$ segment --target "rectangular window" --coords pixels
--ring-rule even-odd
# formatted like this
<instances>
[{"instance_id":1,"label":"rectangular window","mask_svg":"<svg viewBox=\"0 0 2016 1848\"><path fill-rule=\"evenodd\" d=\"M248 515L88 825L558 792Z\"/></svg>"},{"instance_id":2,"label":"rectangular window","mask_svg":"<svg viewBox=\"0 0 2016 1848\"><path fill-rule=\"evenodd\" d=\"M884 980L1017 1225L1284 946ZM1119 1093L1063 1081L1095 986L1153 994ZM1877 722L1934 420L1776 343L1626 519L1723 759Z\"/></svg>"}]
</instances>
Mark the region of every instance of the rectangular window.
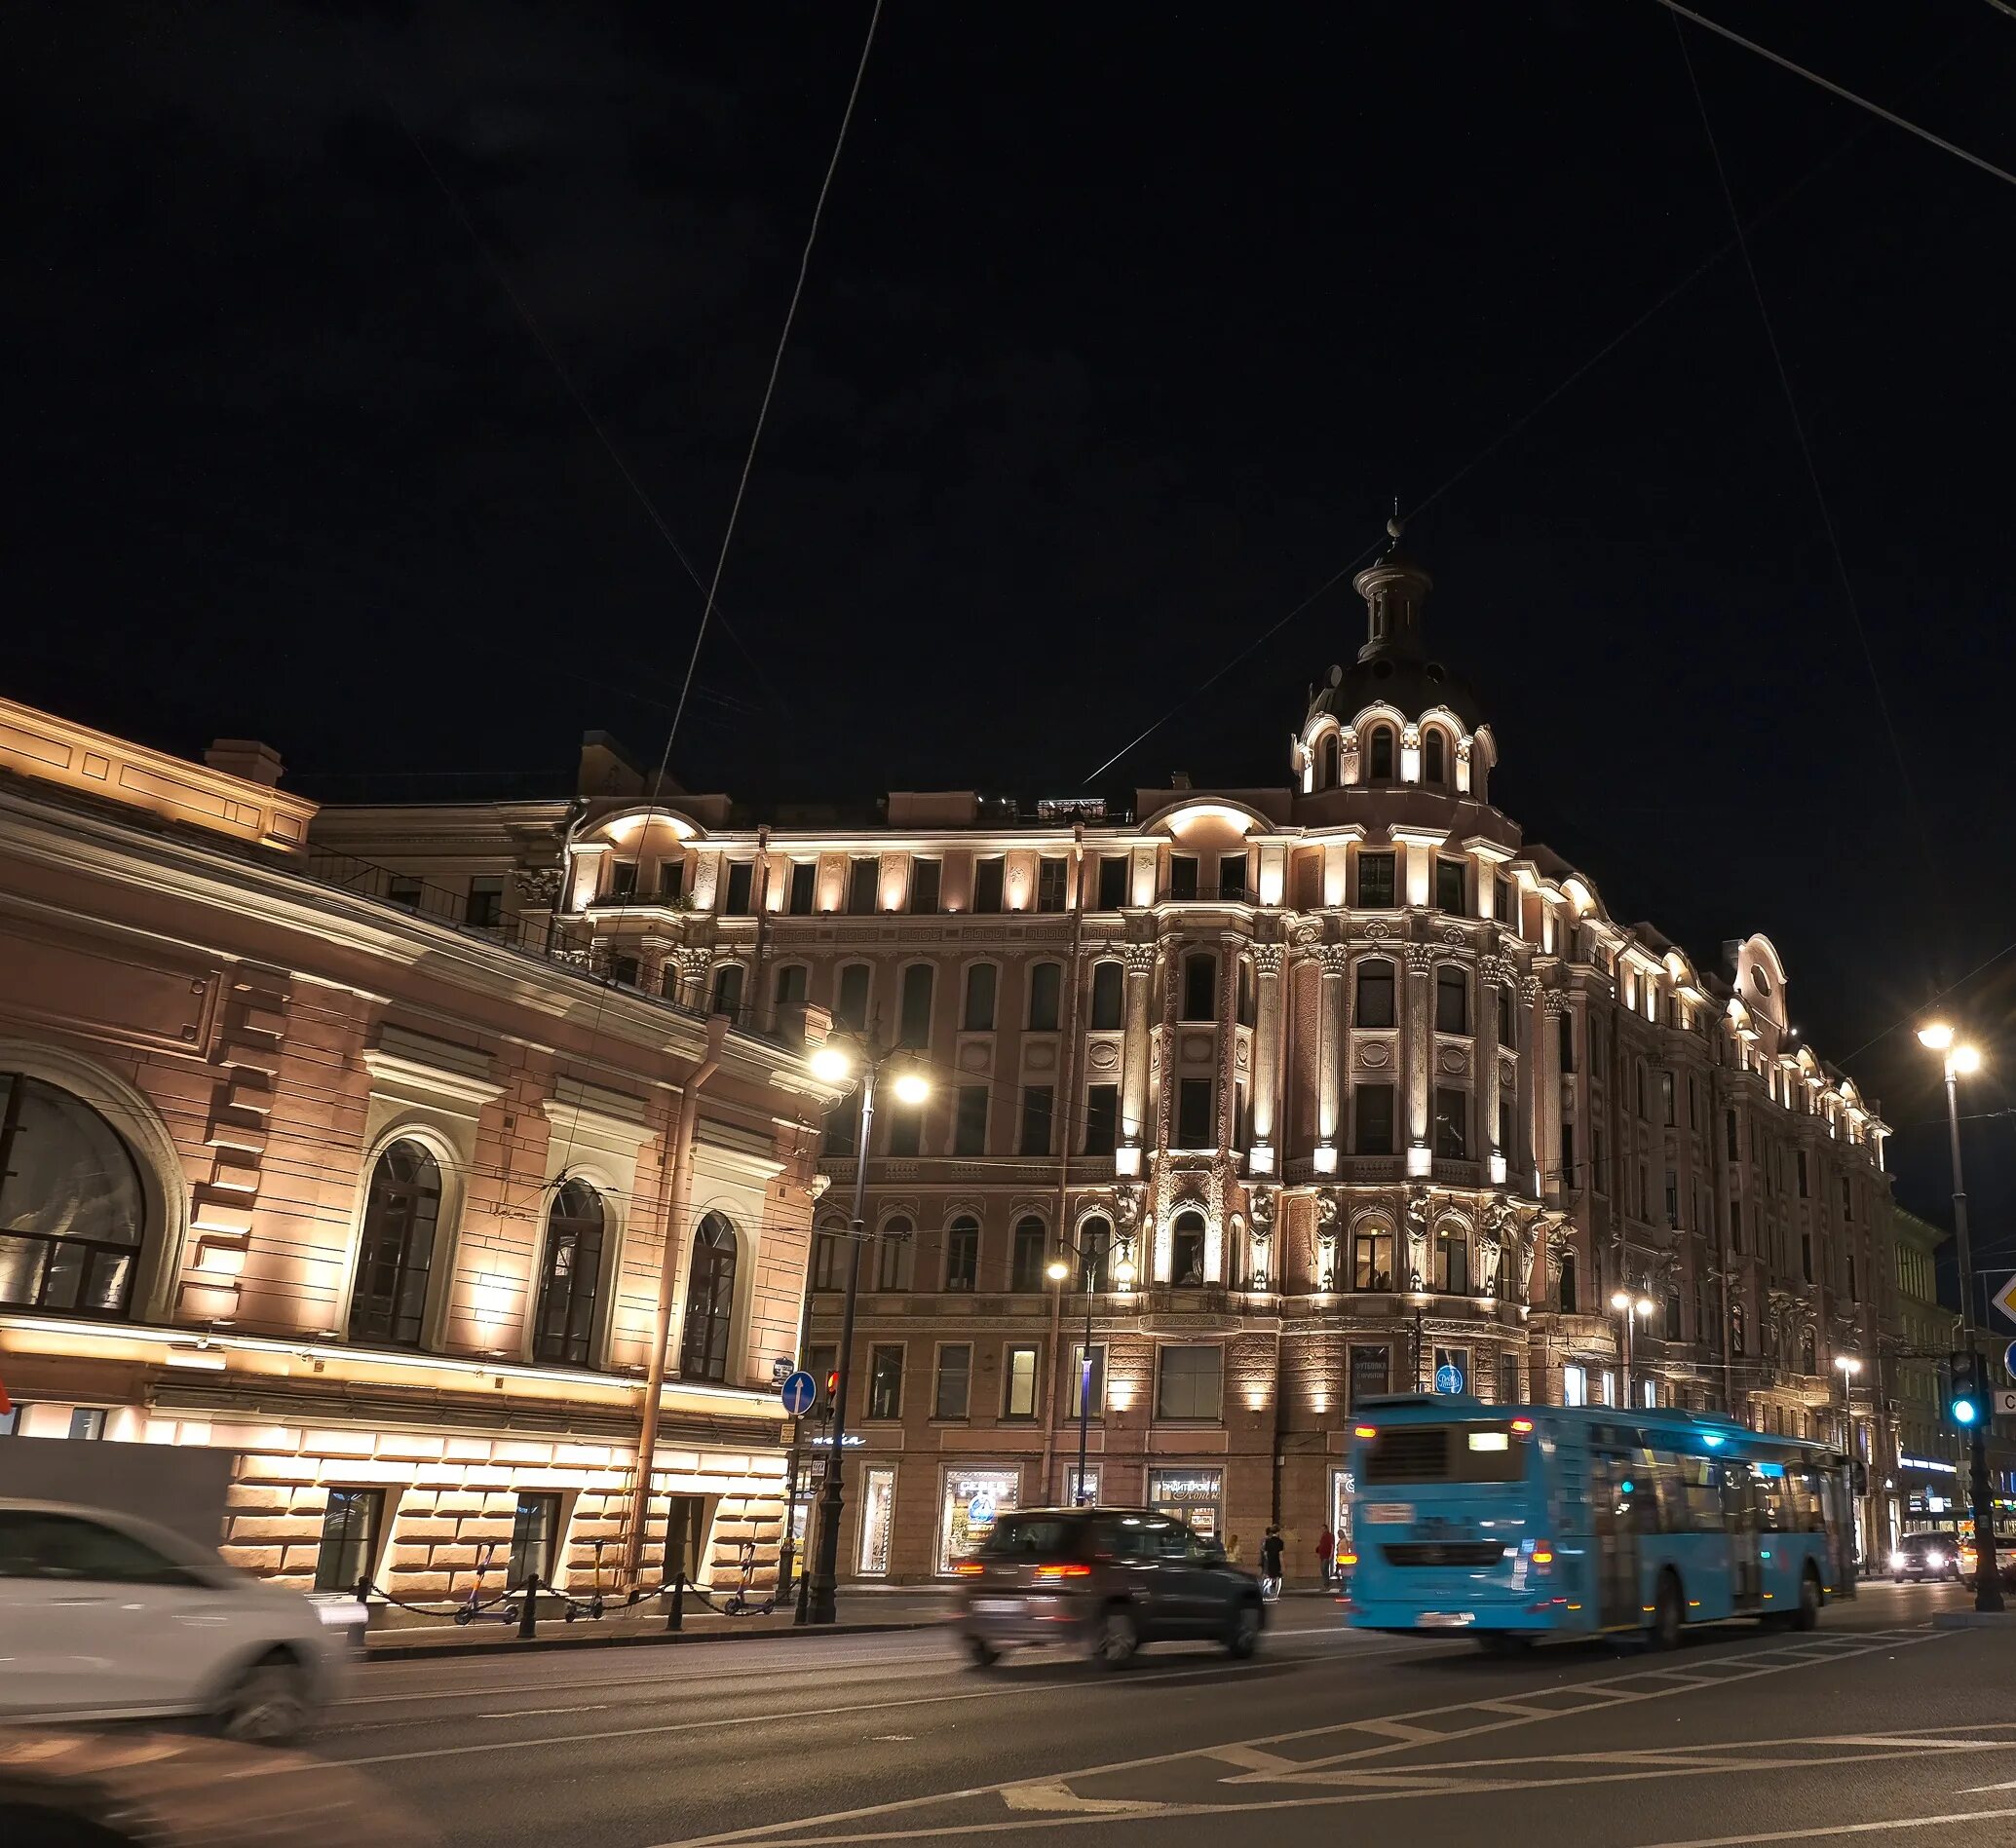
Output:
<instances>
[{"instance_id":1,"label":"rectangular window","mask_svg":"<svg viewBox=\"0 0 2016 1848\"><path fill-rule=\"evenodd\" d=\"M1247 855L1243 852L1219 856L1217 876L1218 894L1222 899L1242 900L1246 893Z\"/></svg>"},{"instance_id":2,"label":"rectangular window","mask_svg":"<svg viewBox=\"0 0 2016 1848\"><path fill-rule=\"evenodd\" d=\"M1357 856L1357 906L1362 909L1393 909L1396 903L1396 854L1391 851L1360 851Z\"/></svg>"},{"instance_id":3,"label":"rectangular window","mask_svg":"<svg viewBox=\"0 0 2016 1848\"><path fill-rule=\"evenodd\" d=\"M1117 1142L1119 1087L1111 1082L1088 1085L1086 1096L1085 1135L1084 1152L1088 1156L1110 1156L1115 1153Z\"/></svg>"},{"instance_id":4,"label":"rectangular window","mask_svg":"<svg viewBox=\"0 0 2016 1848\"><path fill-rule=\"evenodd\" d=\"M465 922L473 927L495 928L503 923L504 879L500 876L479 876L472 879L465 909Z\"/></svg>"},{"instance_id":5,"label":"rectangular window","mask_svg":"<svg viewBox=\"0 0 2016 1848\"><path fill-rule=\"evenodd\" d=\"M850 1232L836 1228L818 1230L814 1239L814 1290L818 1291L836 1291L844 1288L853 1243Z\"/></svg>"},{"instance_id":6,"label":"rectangular window","mask_svg":"<svg viewBox=\"0 0 2016 1848\"><path fill-rule=\"evenodd\" d=\"M1179 1080L1177 1137L1178 1148L1189 1150L1204 1150L1216 1146L1213 1126L1214 1081L1208 1077L1184 1077Z\"/></svg>"},{"instance_id":7,"label":"rectangular window","mask_svg":"<svg viewBox=\"0 0 2016 1848\"><path fill-rule=\"evenodd\" d=\"M1105 1376L1106 1350L1104 1344L1094 1343L1089 1348L1082 1341L1073 1343L1070 1352L1071 1372L1069 1416L1075 1420L1081 1416L1082 1409L1088 1404L1089 1410L1084 1414L1094 1420L1102 1419L1105 1407ZM1086 1390L1086 1359L1090 1355L1089 1394Z\"/></svg>"},{"instance_id":8,"label":"rectangular window","mask_svg":"<svg viewBox=\"0 0 2016 1848\"><path fill-rule=\"evenodd\" d=\"M963 1217L948 1227L945 1240L945 1288L947 1292L971 1293L976 1287L979 1227L974 1221Z\"/></svg>"},{"instance_id":9,"label":"rectangular window","mask_svg":"<svg viewBox=\"0 0 2016 1848\"><path fill-rule=\"evenodd\" d=\"M1608 1193L1610 1177L1606 1159L1606 1144L1603 1126L1599 1123L1591 1126L1591 1170L1588 1183L1597 1192Z\"/></svg>"},{"instance_id":10,"label":"rectangular window","mask_svg":"<svg viewBox=\"0 0 2016 1848\"><path fill-rule=\"evenodd\" d=\"M1019 1221L1014 1228L1011 1252L1010 1289L1017 1293L1034 1293L1043 1290L1048 1243L1047 1230L1041 1221L1031 1218Z\"/></svg>"},{"instance_id":11,"label":"rectangular window","mask_svg":"<svg viewBox=\"0 0 2016 1848\"><path fill-rule=\"evenodd\" d=\"M941 1419L965 1419L969 1414L972 1349L970 1343L946 1343L937 1349L932 1416Z\"/></svg>"},{"instance_id":12,"label":"rectangular window","mask_svg":"<svg viewBox=\"0 0 2016 1848\"><path fill-rule=\"evenodd\" d=\"M1808 1151L1801 1148L1797 1152L1797 1188L1799 1197L1804 1198L1809 1197L1809 1166Z\"/></svg>"},{"instance_id":13,"label":"rectangular window","mask_svg":"<svg viewBox=\"0 0 2016 1848\"><path fill-rule=\"evenodd\" d=\"M1169 896L1173 899L1194 899L1198 896L1198 859L1193 854L1171 853L1169 865Z\"/></svg>"},{"instance_id":14,"label":"rectangular window","mask_svg":"<svg viewBox=\"0 0 2016 1848\"><path fill-rule=\"evenodd\" d=\"M347 1591L375 1573L385 1498L384 1490L330 1488L323 1514L315 1578L316 1591Z\"/></svg>"},{"instance_id":15,"label":"rectangular window","mask_svg":"<svg viewBox=\"0 0 2016 1848\"><path fill-rule=\"evenodd\" d=\"M796 861L791 863L787 894L787 913L792 916L809 916L813 914L816 888L817 873L816 862Z\"/></svg>"},{"instance_id":16,"label":"rectangular window","mask_svg":"<svg viewBox=\"0 0 2016 1848\"><path fill-rule=\"evenodd\" d=\"M1353 1412L1372 1399L1389 1392L1389 1348L1384 1344L1353 1344L1349 1349L1349 1390L1350 1406Z\"/></svg>"},{"instance_id":17,"label":"rectangular window","mask_svg":"<svg viewBox=\"0 0 2016 1848\"><path fill-rule=\"evenodd\" d=\"M1586 1369L1582 1365L1571 1364L1563 1368L1563 1404L1568 1407L1585 1407L1588 1403L1588 1380Z\"/></svg>"},{"instance_id":18,"label":"rectangular window","mask_svg":"<svg viewBox=\"0 0 2016 1848\"><path fill-rule=\"evenodd\" d=\"M1395 982L1394 963L1383 958L1362 961L1357 967L1353 1026L1366 1029L1390 1028L1395 1025Z\"/></svg>"},{"instance_id":19,"label":"rectangular window","mask_svg":"<svg viewBox=\"0 0 2016 1848\"><path fill-rule=\"evenodd\" d=\"M878 1344L871 1347L866 1416L873 1420L894 1420L900 1417L904 1350L901 1344Z\"/></svg>"},{"instance_id":20,"label":"rectangular window","mask_svg":"<svg viewBox=\"0 0 2016 1848\"><path fill-rule=\"evenodd\" d=\"M885 1576L889 1573L893 1527L894 1468L891 1466L870 1466L862 1474L861 1504L856 1571L863 1576Z\"/></svg>"},{"instance_id":21,"label":"rectangular window","mask_svg":"<svg viewBox=\"0 0 2016 1848\"><path fill-rule=\"evenodd\" d=\"M843 967L838 973L833 1010L835 1025L856 1032L864 1031L867 1025L871 970L867 963L853 963Z\"/></svg>"},{"instance_id":22,"label":"rectangular window","mask_svg":"<svg viewBox=\"0 0 2016 1848\"><path fill-rule=\"evenodd\" d=\"M750 915L752 907L753 880L753 862L737 861L729 863L725 903L722 908L723 915L740 917Z\"/></svg>"},{"instance_id":23,"label":"rectangular window","mask_svg":"<svg viewBox=\"0 0 2016 1848\"><path fill-rule=\"evenodd\" d=\"M1525 1397L1518 1357L1514 1352L1502 1352L1500 1356L1498 1403L1507 1405L1520 1404Z\"/></svg>"},{"instance_id":24,"label":"rectangular window","mask_svg":"<svg viewBox=\"0 0 2016 1848\"><path fill-rule=\"evenodd\" d=\"M930 963L914 963L905 968L902 977L898 1043L907 1048L923 1050L929 1047L931 1039L934 970Z\"/></svg>"},{"instance_id":25,"label":"rectangular window","mask_svg":"<svg viewBox=\"0 0 2016 1848\"><path fill-rule=\"evenodd\" d=\"M1018 1149L1018 1153L1024 1156L1046 1156L1050 1153L1054 1094L1054 1086L1046 1085L1026 1085L1022 1088Z\"/></svg>"},{"instance_id":26,"label":"rectangular window","mask_svg":"<svg viewBox=\"0 0 2016 1848\"><path fill-rule=\"evenodd\" d=\"M1003 910L1005 882L1005 859L999 856L988 856L975 860L972 909L975 914L990 915L999 913Z\"/></svg>"},{"instance_id":27,"label":"rectangular window","mask_svg":"<svg viewBox=\"0 0 2016 1848\"><path fill-rule=\"evenodd\" d=\"M969 965L966 974L966 984L961 1025L964 1031L990 1032L995 1028L998 968L994 963L981 962Z\"/></svg>"},{"instance_id":28,"label":"rectangular window","mask_svg":"<svg viewBox=\"0 0 2016 1848\"><path fill-rule=\"evenodd\" d=\"M1122 855L1108 855L1098 861L1097 908L1102 911L1119 911L1126 906L1128 894L1129 859Z\"/></svg>"},{"instance_id":29,"label":"rectangular window","mask_svg":"<svg viewBox=\"0 0 2016 1848\"><path fill-rule=\"evenodd\" d=\"M1565 1008L1557 1017L1557 1056L1560 1073L1564 1075L1573 1075L1576 1070L1575 1038L1573 1014Z\"/></svg>"},{"instance_id":30,"label":"rectangular window","mask_svg":"<svg viewBox=\"0 0 2016 1848\"><path fill-rule=\"evenodd\" d=\"M1359 1083L1355 1088L1355 1152L1364 1155L1391 1155L1394 1151L1395 1089L1391 1084Z\"/></svg>"},{"instance_id":31,"label":"rectangular window","mask_svg":"<svg viewBox=\"0 0 2016 1848\"><path fill-rule=\"evenodd\" d=\"M850 863L847 907L849 915L871 915L875 914L879 886L879 861L874 856L854 857Z\"/></svg>"},{"instance_id":32,"label":"rectangular window","mask_svg":"<svg viewBox=\"0 0 2016 1848\"><path fill-rule=\"evenodd\" d=\"M395 875L390 878L387 893L388 901L395 906L415 911L420 909L423 892L423 884L418 878L402 875Z\"/></svg>"},{"instance_id":33,"label":"rectangular window","mask_svg":"<svg viewBox=\"0 0 2016 1848\"><path fill-rule=\"evenodd\" d=\"M1846 1273L1847 1293L1851 1301L1859 1301L1859 1297L1855 1255L1851 1252L1846 1255Z\"/></svg>"},{"instance_id":34,"label":"rectangular window","mask_svg":"<svg viewBox=\"0 0 2016 1848\"><path fill-rule=\"evenodd\" d=\"M658 884L656 895L659 903L667 906L679 905L684 889L685 864L683 857L668 857L659 860L657 867Z\"/></svg>"},{"instance_id":35,"label":"rectangular window","mask_svg":"<svg viewBox=\"0 0 2016 1848\"><path fill-rule=\"evenodd\" d=\"M908 1280L910 1241L907 1221L895 1222L904 1228L900 1235L894 1232L885 1233L878 1241L876 1287L880 1292L893 1292L906 1288Z\"/></svg>"},{"instance_id":36,"label":"rectangular window","mask_svg":"<svg viewBox=\"0 0 2016 1848\"><path fill-rule=\"evenodd\" d=\"M1664 1174L1664 1213L1669 1226L1677 1226L1679 1223L1679 1201L1677 1171L1668 1167Z\"/></svg>"},{"instance_id":37,"label":"rectangular window","mask_svg":"<svg viewBox=\"0 0 2016 1848\"><path fill-rule=\"evenodd\" d=\"M1741 1202L1733 1197L1730 1203L1730 1229L1731 1247L1733 1252L1739 1253L1743 1251L1743 1230Z\"/></svg>"},{"instance_id":38,"label":"rectangular window","mask_svg":"<svg viewBox=\"0 0 2016 1848\"><path fill-rule=\"evenodd\" d=\"M1802 1232L1801 1238L1803 1278L1807 1282L1811 1284L1814 1280L1813 1252L1811 1232Z\"/></svg>"},{"instance_id":39,"label":"rectangular window","mask_svg":"<svg viewBox=\"0 0 2016 1848\"><path fill-rule=\"evenodd\" d=\"M912 861L907 909L914 914L936 914L940 908L942 862L936 859L917 858Z\"/></svg>"},{"instance_id":40,"label":"rectangular window","mask_svg":"<svg viewBox=\"0 0 2016 1848\"><path fill-rule=\"evenodd\" d=\"M1160 1349L1156 1409L1158 1420L1216 1421L1220 1416L1222 1406L1222 1349L1216 1345L1167 1345Z\"/></svg>"},{"instance_id":41,"label":"rectangular window","mask_svg":"<svg viewBox=\"0 0 2016 1848\"><path fill-rule=\"evenodd\" d=\"M1038 1394L1039 1351L1035 1345L1011 1344L1004 1351L1003 1417L1012 1419L1032 1418L1036 1415Z\"/></svg>"},{"instance_id":42,"label":"rectangular window","mask_svg":"<svg viewBox=\"0 0 2016 1848\"><path fill-rule=\"evenodd\" d=\"M514 1589L525 1584L529 1576L536 1573L542 1585L551 1585L558 1533L560 1498L556 1493L520 1493L516 1497L508 1567L508 1584Z\"/></svg>"},{"instance_id":43,"label":"rectangular window","mask_svg":"<svg viewBox=\"0 0 2016 1848\"><path fill-rule=\"evenodd\" d=\"M958 1086L953 1154L967 1156L985 1155L988 1102L988 1088L984 1083Z\"/></svg>"},{"instance_id":44,"label":"rectangular window","mask_svg":"<svg viewBox=\"0 0 2016 1848\"><path fill-rule=\"evenodd\" d=\"M1676 1110L1675 1077L1670 1070L1661 1070L1656 1074L1658 1092L1663 1123L1667 1126L1677 1126Z\"/></svg>"},{"instance_id":45,"label":"rectangular window","mask_svg":"<svg viewBox=\"0 0 2016 1848\"><path fill-rule=\"evenodd\" d=\"M1464 860L1437 857L1435 873L1435 901L1437 909L1456 915L1466 915L1466 864Z\"/></svg>"},{"instance_id":46,"label":"rectangular window","mask_svg":"<svg viewBox=\"0 0 2016 1848\"><path fill-rule=\"evenodd\" d=\"M1732 1161L1740 1159L1739 1133L1737 1115L1733 1110L1726 1112L1725 1117L1726 1133L1726 1150L1728 1158Z\"/></svg>"},{"instance_id":47,"label":"rectangular window","mask_svg":"<svg viewBox=\"0 0 2016 1848\"><path fill-rule=\"evenodd\" d=\"M1030 966L1028 999L1028 1029L1033 1032L1055 1032L1059 1027L1061 1008L1062 964L1043 961Z\"/></svg>"},{"instance_id":48,"label":"rectangular window","mask_svg":"<svg viewBox=\"0 0 2016 1848\"><path fill-rule=\"evenodd\" d=\"M1509 879L1501 877L1496 880L1496 910L1498 921L1506 932L1515 937L1520 935L1519 907L1515 883Z\"/></svg>"},{"instance_id":49,"label":"rectangular window","mask_svg":"<svg viewBox=\"0 0 2016 1848\"><path fill-rule=\"evenodd\" d=\"M1037 911L1046 913L1057 913L1067 910L1067 886L1068 861L1055 857L1043 857L1038 862Z\"/></svg>"},{"instance_id":50,"label":"rectangular window","mask_svg":"<svg viewBox=\"0 0 2016 1848\"><path fill-rule=\"evenodd\" d=\"M1434 1153L1440 1158L1467 1159L1467 1134L1468 1093L1457 1087L1435 1087Z\"/></svg>"},{"instance_id":51,"label":"rectangular window","mask_svg":"<svg viewBox=\"0 0 2016 1848\"><path fill-rule=\"evenodd\" d=\"M1561 1179L1564 1187L1579 1190L1584 1184L1577 1170L1575 1141L1575 1124L1564 1120L1561 1125L1561 1141L1560 1153Z\"/></svg>"},{"instance_id":52,"label":"rectangular window","mask_svg":"<svg viewBox=\"0 0 2016 1848\"><path fill-rule=\"evenodd\" d=\"M1468 1033L1467 981L1462 966L1454 964L1443 964L1436 971L1436 1028L1438 1032L1461 1035Z\"/></svg>"},{"instance_id":53,"label":"rectangular window","mask_svg":"<svg viewBox=\"0 0 2016 1848\"><path fill-rule=\"evenodd\" d=\"M917 1157L921 1152L924 1113L922 1108L898 1103L887 1115L888 1124L887 1152L893 1157Z\"/></svg>"},{"instance_id":54,"label":"rectangular window","mask_svg":"<svg viewBox=\"0 0 2016 1848\"><path fill-rule=\"evenodd\" d=\"M637 895L638 864L635 859L617 859L612 863L609 888L605 896L607 900L626 903Z\"/></svg>"},{"instance_id":55,"label":"rectangular window","mask_svg":"<svg viewBox=\"0 0 2016 1848\"><path fill-rule=\"evenodd\" d=\"M1101 961L1092 969L1090 1010L1090 1026L1093 1031L1117 1031L1122 1026L1123 993L1123 969L1118 961Z\"/></svg>"},{"instance_id":56,"label":"rectangular window","mask_svg":"<svg viewBox=\"0 0 2016 1848\"><path fill-rule=\"evenodd\" d=\"M1183 966L1182 1019L1191 1022L1210 1022L1216 1018L1217 959L1208 952L1197 952L1186 958Z\"/></svg>"},{"instance_id":57,"label":"rectangular window","mask_svg":"<svg viewBox=\"0 0 2016 1848\"><path fill-rule=\"evenodd\" d=\"M98 1441L104 1438L108 1413L103 1407L75 1407L71 1410L67 1429L67 1439L78 1441Z\"/></svg>"}]
</instances>

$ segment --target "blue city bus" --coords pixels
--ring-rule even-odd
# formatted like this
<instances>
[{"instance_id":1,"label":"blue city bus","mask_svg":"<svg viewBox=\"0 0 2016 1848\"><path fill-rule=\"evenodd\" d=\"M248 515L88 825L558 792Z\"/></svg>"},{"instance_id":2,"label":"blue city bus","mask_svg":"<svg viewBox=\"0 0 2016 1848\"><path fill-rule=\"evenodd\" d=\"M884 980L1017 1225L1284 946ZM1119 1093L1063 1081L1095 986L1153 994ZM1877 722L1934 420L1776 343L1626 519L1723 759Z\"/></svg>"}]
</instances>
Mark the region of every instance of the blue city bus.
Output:
<instances>
[{"instance_id":1,"label":"blue city bus","mask_svg":"<svg viewBox=\"0 0 2016 1848\"><path fill-rule=\"evenodd\" d=\"M1730 1420L1674 1411L1486 1405L1464 1395L1381 1398L1359 1406L1350 1448L1350 1536L1339 1562L1349 1624L1377 1631L1469 1631L1488 1648L1510 1650L1541 1638L1644 1631L1656 1645L1671 1646L1684 1625L1748 1615L1811 1629L1826 1598L1854 1596L1852 1474L1848 1457L1823 1446L1759 1434Z\"/></svg>"}]
</instances>

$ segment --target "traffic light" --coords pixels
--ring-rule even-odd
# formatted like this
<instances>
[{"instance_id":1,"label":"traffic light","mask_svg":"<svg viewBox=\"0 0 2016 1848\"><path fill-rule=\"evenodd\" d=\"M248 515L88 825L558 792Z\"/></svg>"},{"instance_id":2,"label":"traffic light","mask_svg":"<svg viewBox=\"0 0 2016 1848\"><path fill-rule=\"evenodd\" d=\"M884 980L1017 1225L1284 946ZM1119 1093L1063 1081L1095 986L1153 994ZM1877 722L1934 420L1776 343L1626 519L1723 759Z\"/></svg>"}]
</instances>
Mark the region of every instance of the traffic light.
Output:
<instances>
[{"instance_id":1,"label":"traffic light","mask_svg":"<svg viewBox=\"0 0 2016 1848\"><path fill-rule=\"evenodd\" d=\"M1950 1355L1948 1408L1952 1421L1965 1430L1980 1425L1986 1415L1986 1370L1980 1354L1971 1352L1956 1352Z\"/></svg>"}]
</instances>

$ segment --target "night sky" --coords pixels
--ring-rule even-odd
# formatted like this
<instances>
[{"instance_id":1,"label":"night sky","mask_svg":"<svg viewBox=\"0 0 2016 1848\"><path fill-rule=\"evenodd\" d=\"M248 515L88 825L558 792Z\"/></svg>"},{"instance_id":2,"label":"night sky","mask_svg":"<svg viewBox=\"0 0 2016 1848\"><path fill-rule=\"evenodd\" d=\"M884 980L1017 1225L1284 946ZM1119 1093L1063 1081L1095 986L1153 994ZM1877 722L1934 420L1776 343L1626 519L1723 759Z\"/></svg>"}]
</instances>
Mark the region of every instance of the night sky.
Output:
<instances>
[{"instance_id":1,"label":"night sky","mask_svg":"<svg viewBox=\"0 0 2016 1848\"><path fill-rule=\"evenodd\" d=\"M1861 616L1858 637L1667 12L1649 0L1410 0L1326 9L887 3L672 766L687 785L768 801L869 798L892 785L1070 794L1142 728L1190 699L1101 782L1279 782L1309 685L1362 639L1349 574L1398 494L1439 589L1427 612L1433 647L1479 685L1502 744L1496 802L1591 874L1616 917L1652 920L1712 966L1721 941L1761 927L1785 955L1798 1025L1884 1103L1907 1205L1949 1219L1937 1083L1900 1021L2016 938L2006 682L2012 614L2009 293L2016 190L1693 26L1684 28ZM868 17L867 6L18 5L0 17L10 221L1 300L13 427L3 692L184 753L222 734L267 738L312 795L564 789L579 734L602 726L657 760L704 601L546 355L550 347L703 581L713 559ZM2006 168L2016 167L2016 19L1980 0L1890 6L1704 0L1702 11ZM1966 1092L1978 1250L2016 1250L2015 1006L2016 953L1959 988L1994 1069ZM1212 686L1201 683L1340 572L1345 576Z\"/></svg>"}]
</instances>

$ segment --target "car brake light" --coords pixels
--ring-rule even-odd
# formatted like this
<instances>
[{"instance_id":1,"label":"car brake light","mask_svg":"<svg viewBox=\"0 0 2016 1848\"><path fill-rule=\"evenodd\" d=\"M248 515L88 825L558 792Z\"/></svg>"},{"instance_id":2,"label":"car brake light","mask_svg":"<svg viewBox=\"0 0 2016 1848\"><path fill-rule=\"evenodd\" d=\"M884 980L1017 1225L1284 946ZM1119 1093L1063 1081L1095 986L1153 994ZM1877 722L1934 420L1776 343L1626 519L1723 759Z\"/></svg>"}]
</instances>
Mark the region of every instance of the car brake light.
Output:
<instances>
[{"instance_id":1,"label":"car brake light","mask_svg":"<svg viewBox=\"0 0 2016 1848\"><path fill-rule=\"evenodd\" d=\"M1522 1435L1530 1435L1534 1429L1533 1420L1525 1418L1517 1418L1511 1421L1511 1432Z\"/></svg>"},{"instance_id":2,"label":"car brake light","mask_svg":"<svg viewBox=\"0 0 2016 1848\"><path fill-rule=\"evenodd\" d=\"M980 1575L984 1569L982 1563L976 1560L961 1560L955 1564L954 1570L957 1575L966 1576Z\"/></svg>"},{"instance_id":3,"label":"car brake light","mask_svg":"<svg viewBox=\"0 0 2016 1848\"><path fill-rule=\"evenodd\" d=\"M1358 1556L1354 1553L1339 1554L1337 1564L1341 1566L1354 1566L1359 1563Z\"/></svg>"},{"instance_id":4,"label":"car brake light","mask_svg":"<svg viewBox=\"0 0 2016 1848\"><path fill-rule=\"evenodd\" d=\"M1039 1565L1035 1575L1038 1583L1054 1583L1064 1579L1089 1576L1092 1568L1089 1565L1081 1563Z\"/></svg>"},{"instance_id":5,"label":"car brake light","mask_svg":"<svg viewBox=\"0 0 2016 1848\"><path fill-rule=\"evenodd\" d=\"M1550 1542L1541 1541L1536 1547L1532 1557L1536 1565L1547 1565L1554 1562L1555 1554Z\"/></svg>"},{"instance_id":6,"label":"car brake light","mask_svg":"<svg viewBox=\"0 0 2016 1848\"><path fill-rule=\"evenodd\" d=\"M1354 1436L1361 1440L1370 1440L1376 1437L1376 1427L1362 1424L1354 1427Z\"/></svg>"}]
</instances>

